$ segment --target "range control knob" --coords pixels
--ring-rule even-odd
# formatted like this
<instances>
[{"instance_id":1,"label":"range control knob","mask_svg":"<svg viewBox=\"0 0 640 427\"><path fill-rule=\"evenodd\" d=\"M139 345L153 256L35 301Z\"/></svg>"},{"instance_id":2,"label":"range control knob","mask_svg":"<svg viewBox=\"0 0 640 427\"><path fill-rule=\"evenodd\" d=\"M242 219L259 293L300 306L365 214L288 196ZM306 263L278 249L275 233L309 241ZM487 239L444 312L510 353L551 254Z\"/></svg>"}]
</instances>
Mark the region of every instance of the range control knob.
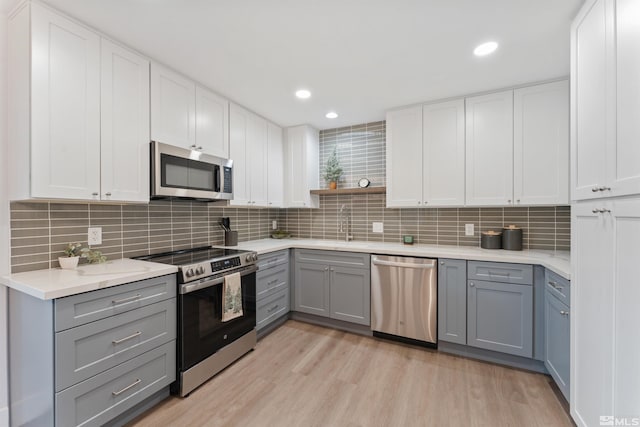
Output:
<instances>
[{"instance_id":1,"label":"range control knob","mask_svg":"<svg viewBox=\"0 0 640 427\"><path fill-rule=\"evenodd\" d=\"M257 262L258 260L258 255L259 254L256 253L252 254L252 261L253 261Z\"/></svg>"},{"instance_id":2,"label":"range control knob","mask_svg":"<svg viewBox=\"0 0 640 427\"><path fill-rule=\"evenodd\" d=\"M191 277L195 275L193 274L195 274L193 269L191 268L189 268L186 272L186 277Z\"/></svg>"},{"instance_id":3,"label":"range control knob","mask_svg":"<svg viewBox=\"0 0 640 427\"><path fill-rule=\"evenodd\" d=\"M256 259L255 254L248 254L245 259L247 262L251 262L256 261Z\"/></svg>"},{"instance_id":4,"label":"range control knob","mask_svg":"<svg viewBox=\"0 0 640 427\"><path fill-rule=\"evenodd\" d=\"M200 275L200 274L204 274L205 272L205 268L203 266L199 266L196 270L196 273Z\"/></svg>"}]
</instances>

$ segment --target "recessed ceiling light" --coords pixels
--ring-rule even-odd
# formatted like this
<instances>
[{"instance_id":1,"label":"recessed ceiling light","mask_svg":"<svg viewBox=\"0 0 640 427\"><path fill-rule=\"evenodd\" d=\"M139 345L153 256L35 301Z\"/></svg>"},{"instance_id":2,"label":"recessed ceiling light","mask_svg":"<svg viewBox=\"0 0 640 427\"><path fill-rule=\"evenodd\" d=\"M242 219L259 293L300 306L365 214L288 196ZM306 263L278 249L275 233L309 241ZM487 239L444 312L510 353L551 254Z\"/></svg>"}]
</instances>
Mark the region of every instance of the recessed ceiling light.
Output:
<instances>
[{"instance_id":1,"label":"recessed ceiling light","mask_svg":"<svg viewBox=\"0 0 640 427\"><path fill-rule=\"evenodd\" d=\"M326 118L333 119L337 118L338 116L338 114L337 113L332 111L333 112L329 112L326 114Z\"/></svg>"},{"instance_id":2,"label":"recessed ceiling light","mask_svg":"<svg viewBox=\"0 0 640 427\"><path fill-rule=\"evenodd\" d=\"M498 45L498 43L491 41L478 45L473 51L476 56L484 56L492 53L497 49Z\"/></svg>"},{"instance_id":3,"label":"recessed ceiling light","mask_svg":"<svg viewBox=\"0 0 640 427\"><path fill-rule=\"evenodd\" d=\"M301 89L301 90L296 91L295 96L301 99L306 99L310 97L311 96L311 92L310 91L305 89Z\"/></svg>"}]
</instances>

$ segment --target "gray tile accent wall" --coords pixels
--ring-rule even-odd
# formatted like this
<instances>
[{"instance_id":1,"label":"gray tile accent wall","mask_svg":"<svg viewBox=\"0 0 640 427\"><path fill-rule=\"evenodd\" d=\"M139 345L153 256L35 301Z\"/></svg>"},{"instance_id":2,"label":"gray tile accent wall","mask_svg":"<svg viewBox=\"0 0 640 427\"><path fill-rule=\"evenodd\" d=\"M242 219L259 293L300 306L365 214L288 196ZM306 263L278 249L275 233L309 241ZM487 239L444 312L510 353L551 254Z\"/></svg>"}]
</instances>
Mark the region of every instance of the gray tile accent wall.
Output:
<instances>
[{"instance_id":1,"label":"gray tile accent wall","mask_svg":"<svg viewBox=\"0 0 640 427\"><path fill-rule=\"evenodd\" d=\"M385 207L385 195L371 195L341 195L320 197L320 209L288 209L280 211L280 226L300 238L339 240L344 239L344 234L339 232L339 209L343 205L350 211L352 226L351 233L354 239L362 241L401 242L402 235L412 235L417 244L465 246L480 246L480 232L490 230L499 230L504 226L513 224L523 228L523 249L570 250L570 208L566 206L553 207L481 208L452 208L394 209ZM383 222L384 233L372 233L372 222ZM465 226L468 222L474 224L475 231L474 236L465 236Z\"/></svg>"},{"instance_id":2,"label":"gray tile accent wall","mask_svg":"<svg viewBox=\"0 0 640 427\"><path fill-rule=\"evenodd\" d=\"M356 187L358 181L362 178L368 178L371 182L371 186L385 186L385 165L386 121L380 121L341 128L322 130L319 135L320 187L325 188L329 187L323 177L327 159L335 147L339 162L343 169L343 175L338 184L339 188L344 187Z\"/></svg>"},{"instance_id":3,"label":"gray tile accent wall","mask_svg":"<svg viewBox=\"0 0 640 427\"><path fill-rule=\"evenodd\" d=\"M11 202L11 272L17 272L58 267L58 259L69 242L80 242L87 246L87 227L102 227L103 244L94 246L110 259L114 259L200 246L223 244L223 233L218 223L222 216L230 217L232 229L239 231L239 241L268 238L272 220L278 219L278 211L274 209L256 210L220 207L204 203L177 201L153 201L147 205L125 204L121 205L81 203L33 202Z\"/></svg>"}]
</instances>

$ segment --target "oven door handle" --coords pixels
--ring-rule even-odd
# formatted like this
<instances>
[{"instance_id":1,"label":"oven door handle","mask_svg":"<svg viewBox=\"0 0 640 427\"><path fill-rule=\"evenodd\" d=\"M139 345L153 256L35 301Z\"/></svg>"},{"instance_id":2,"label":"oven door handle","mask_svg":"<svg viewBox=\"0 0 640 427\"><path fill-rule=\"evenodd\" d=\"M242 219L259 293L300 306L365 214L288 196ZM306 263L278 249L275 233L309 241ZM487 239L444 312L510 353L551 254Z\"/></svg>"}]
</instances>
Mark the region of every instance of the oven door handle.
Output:
<instances>
[{"instance_id":1,"label":"oven door handle","mask_svg":"<svg viewBox=\"0 0 640 427\"><path fill-rule=\"evenodd\" d=\"M223 283L225 276L223 276L215 279L198 282L191 284L186 284L181 286L179 290L179 294L186 294L210 287L218 285ZM242 277L243 276L254 273L258 271L258 267L254 265L255 266L247 267L238 271Z\"/></svg>"}]
</instances>

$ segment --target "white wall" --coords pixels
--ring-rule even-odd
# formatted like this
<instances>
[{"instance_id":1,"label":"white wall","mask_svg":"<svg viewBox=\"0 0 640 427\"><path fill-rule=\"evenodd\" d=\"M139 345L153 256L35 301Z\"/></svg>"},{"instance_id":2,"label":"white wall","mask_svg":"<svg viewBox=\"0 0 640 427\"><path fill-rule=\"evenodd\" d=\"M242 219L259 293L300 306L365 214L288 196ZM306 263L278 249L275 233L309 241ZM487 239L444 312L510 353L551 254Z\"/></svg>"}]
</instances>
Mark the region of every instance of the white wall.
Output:
<instances>
[{"instance_id":1,"label":"white wall","mask_svg":"<svg viewBox=\"0 0 640 427\"><path fill-rule=\"evenodd\" d=\"M8 2L2 1L0 5L0 276L9 272L9 210L7 196L7 138L7 14L6 16ZM7 381L7 334L6 315L7 311L6 300L6 290L5 286L0 286L0 427L8 426L9 415L8 408Z\"/></svg>"}]
</instances>

